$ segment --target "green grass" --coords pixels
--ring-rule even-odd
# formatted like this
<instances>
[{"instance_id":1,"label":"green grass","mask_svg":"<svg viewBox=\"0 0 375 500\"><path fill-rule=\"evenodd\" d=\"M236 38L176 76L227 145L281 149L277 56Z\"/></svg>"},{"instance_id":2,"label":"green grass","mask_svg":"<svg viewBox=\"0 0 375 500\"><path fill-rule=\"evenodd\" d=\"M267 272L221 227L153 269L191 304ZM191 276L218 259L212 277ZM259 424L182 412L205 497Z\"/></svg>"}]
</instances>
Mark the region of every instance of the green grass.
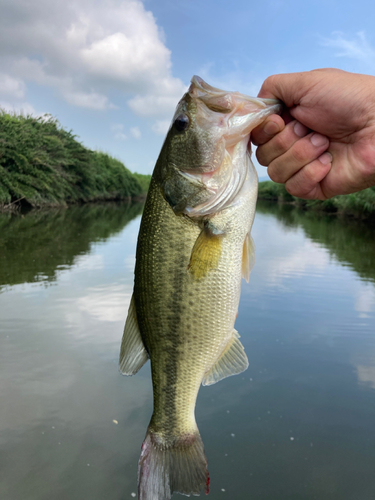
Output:
<instances>
[{"instance_id":1,"label":"green grass","mask_svg":"<svg viewBox=\"0 0 375 500\"><path fill-rule=\"evenodd\" d=\"M82 145L73 133L62 128L58 121L49 115L36 118L32 116L12 115L0 110L0 207L4 207L19 200L33 207L66 205L67 203L84 202L103 200L119 200L141 195L147 192L150 176L132 173L118 160L104 153L90 150Z\"/></svg>"},{"instance_id":2,"label":"green grass","mask_svg":"<svg viewBox=\"0 0 375 500\"><path fill-rule=\"evenodd\" d=\"M343 214L361 218L375 217L375 186L359 192L347 195L336 196L328 200L323 201L317 200L303 200L289 194L286 190L283 184L278 184L270 181L259 182L259 199L291 203L307 210L311 210L334 213Z\"/></svg>"}]
</instances>

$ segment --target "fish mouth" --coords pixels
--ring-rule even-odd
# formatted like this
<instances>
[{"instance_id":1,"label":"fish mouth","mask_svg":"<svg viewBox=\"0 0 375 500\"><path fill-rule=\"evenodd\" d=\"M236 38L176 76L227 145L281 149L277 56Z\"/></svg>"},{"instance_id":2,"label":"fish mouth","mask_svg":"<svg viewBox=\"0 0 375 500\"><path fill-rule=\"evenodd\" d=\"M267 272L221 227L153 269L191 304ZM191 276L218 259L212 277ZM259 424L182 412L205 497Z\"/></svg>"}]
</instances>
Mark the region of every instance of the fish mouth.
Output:
<instances>
[{"instance_id":1,"label":"fish mouth","mask_svg":"<svg viewBox=\"0 0 375 500\"><path fill-rule=\"evenodd\" d=\"M225 113L229 113L235 111L236 113L247 114L258 110L266 109L270 110L270 107L274 107L272 112L277 114L282 112L283 104L279 99L267 99L251 97L245 94L237 92L222 90L207 84L201 77L194 75L191 79L191 83L188 92L192 97L198 98L205 103L208 108L214 111Z\"/></svg>"},{"instance_id":2,"label":"fish mouth","mask_svg":"<svg viewBox=\"0 0 375 500\"><path fill-rule=\"evenodd\" d=\"M226 130L223 135L226 143L226 147L230 147L236 144L240 140L250 134L251 130L263 121L268 116L272 114L281 114L283 107L282 102L276 99L264 99L251 97L243 93L222 90L207 84L203 79L198 76L194 75L191 80L191 84L188 92L191 97L199 100L211 111L222 114L221 123Z\"/></svg>"}]
</instances>

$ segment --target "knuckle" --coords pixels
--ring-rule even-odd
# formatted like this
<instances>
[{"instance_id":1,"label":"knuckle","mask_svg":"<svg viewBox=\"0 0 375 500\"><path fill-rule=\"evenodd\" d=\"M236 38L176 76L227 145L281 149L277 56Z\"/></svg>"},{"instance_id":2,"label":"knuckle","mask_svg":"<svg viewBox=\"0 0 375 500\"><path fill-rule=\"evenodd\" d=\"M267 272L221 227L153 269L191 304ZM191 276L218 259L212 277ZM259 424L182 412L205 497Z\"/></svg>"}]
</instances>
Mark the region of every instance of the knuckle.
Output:
<instances>
[{"instance_id":1,"label":"knuckle","mask_svg":"<svg viewBox=\"0 0 375 500\"><path fill-rule=\"evenodd\" d=\"M276 75L270 75L272 76L268 76L264 81L262 85L262 89L269 89L269 88L273 89L275 85L275 81Z\"/></svg>"},{"instance_id":2,"label":"knuckle","mask_svg":"<svg viewBox=\"0 0 375 500\"><path fill-rule=\"evenodd\" d=\"M259 146L256 151L256 157L261 166L268 166L269 161L267 161L267 157L265 153L264 154L264 149L260 146Z\"/></svg>"},{"instance_id":3,"label":"knuckle","mask_svg":"<svg viewBox=\"0 0 375 500\"><path fill-rule=\"evenodd\" d=\"M292 182L290 181L285 183L285 188L288 193L293 196L298 196L298 192L295 189Z\"/></svg>"},{"instance_id":4,"label":"knuckle","mask_svg":"<svg viewBox=\"0 0 375 500\"><path fill-rule=\"evenodd\" d=\"M268 167L268 174L269 176L274 182L279 183L284 183L286 179L285 178L283 174L281 169L278 168L277 164L271 163Z\"/></svg>"},{"instance_id":5,"label":"knuckle","mask_svg":"<svg viewBox=\"0 0 375 500\"><path fill-rule=\"evenodd\" d=\"M306 189L312 190L311 189L311 185L315 184L317 181L317 173L315 169L314 168L313 169L311 163L301 170L301 182L303 182L303 186L306 186L305 190Z\"/></svg>"},{"instance_id":6,"label":"knuckle","mask_svg":"<svg viewBox=\"0 0 375 500\"><path fill-rule=\"evenodd\" d=\"M301 192L298 188L298 186L297 186L290 181L285 184L285 189L291 196L295 196L298 198L303 198L303 196Z\"/></svg>"},{"instance_id":7,"label":"knuckle","mask_svg":"<svg viewBox=\"0 0 375 500\"><path fill-rule=\"evenodd\" d=\"M275 150L276 151L277 151L279 155L282 154L287 151L289 146L287 138L285 134L279 133L281 134L277 134L272 140L273 142L273 146Z\"/></svg>"},{"instance_id":8,"label":"knuckle","mask_svg":"<svg viewBox=\"0 0 375 500\"><path fill-rule=\"evenodd\" d=\"M301 198L306 198L311 191L312 190L311 186L307 186L309 187L303 185L298 178L293 179L289 180L285 185L285 187L287 191L290 195L295 196Z\"/></svg>"},{"instance_id":9,"label":"knuckle","mask_svg":"<svg viewBox=\"0 0 375 500\"><path fill-rule=\"evenodd\" d=\"M295 163L302 165L305 165L309 159L308 154L308 152L305 144L302 143L306 141L297 141L294 146L291 150L291 154Z\"/></svg>"},{"instance_id":10,"label":"knuckle","mask_svg":"<svg viewBox=\"0 0 375 500\"><path fill-rule=\"evenodd\" d=\"M314 161L309 163L299 170L298 173L288 180L285 187L289 193L300 198L307 199L327 199L321 190L320 183L327 173L327 167L319 162Z\"/></svg>"}]
</instances>

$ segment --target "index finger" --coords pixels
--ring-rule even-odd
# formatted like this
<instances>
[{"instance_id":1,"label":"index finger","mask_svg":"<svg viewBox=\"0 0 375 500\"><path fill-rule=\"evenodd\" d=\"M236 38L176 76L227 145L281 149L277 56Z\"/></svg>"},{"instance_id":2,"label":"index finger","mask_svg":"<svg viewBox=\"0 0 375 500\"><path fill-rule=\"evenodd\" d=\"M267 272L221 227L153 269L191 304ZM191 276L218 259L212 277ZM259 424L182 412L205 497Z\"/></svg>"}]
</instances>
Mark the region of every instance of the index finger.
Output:
<instances>
[{"instance_id":1,"label":"index finger","mask_svg":"<svg viewBox=\"0 0 375 500\"><path fill-rule=\"evenodd\" d=\"M257 127L252 130L251 135L251 140L254 145L261 145L267 142L278 133L282 131L285 127L285 123L283 119L278 115L274 114L269 116L268 118Z\"/></svg>"}]
</instances>

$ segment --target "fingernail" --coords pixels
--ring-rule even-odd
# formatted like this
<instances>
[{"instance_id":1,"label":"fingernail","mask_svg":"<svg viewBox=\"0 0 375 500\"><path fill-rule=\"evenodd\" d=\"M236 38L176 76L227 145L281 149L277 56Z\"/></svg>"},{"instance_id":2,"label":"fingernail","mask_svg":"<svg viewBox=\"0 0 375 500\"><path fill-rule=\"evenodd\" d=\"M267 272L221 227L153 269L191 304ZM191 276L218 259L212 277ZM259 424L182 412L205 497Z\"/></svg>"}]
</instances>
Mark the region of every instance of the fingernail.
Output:
<instances>
[{"instance_id":1,"label":"fingernail","mask_svg":"<svg viewBox=\"0 0 375 500\"><path fill-rule=\"evenodd\" d=\"M327 137L324 136L316 133L309 138L314 146L319 147L327 143L328 142Z\"/></svg>"},{"instance_id":2,"label":"fingernail","mask_svg":"<svg viewBox=\"0 0 375 500\"><path fill-rule=\"evenodd\" d=\"M295 134L299 137L303 137L308 134L308 129L304 125L297 121L294 126L294 130Z\"/></svg>"},{"instance_id":3,"label":"fingernail","mask_svg":"<svg viewBox=\"0 0 375 500\"><path fill-rule=\"evenodd\" d=\"M330 152L325 152L318 158L321 163L325 165L327 165L332 162L333 158Z\"/></svg>"},{"instance_id":4,"label":"fingernail","mask_svg":"<svg viewBox=\"0 0 375 500\"><path fill-rule=\"evenodd\" d=\"M267 123L264 128L264 132L268 135L272 136L279 132L280 130L280 129L279 125L274 122L271 121Z\"/></svg>"}]
</instances>

